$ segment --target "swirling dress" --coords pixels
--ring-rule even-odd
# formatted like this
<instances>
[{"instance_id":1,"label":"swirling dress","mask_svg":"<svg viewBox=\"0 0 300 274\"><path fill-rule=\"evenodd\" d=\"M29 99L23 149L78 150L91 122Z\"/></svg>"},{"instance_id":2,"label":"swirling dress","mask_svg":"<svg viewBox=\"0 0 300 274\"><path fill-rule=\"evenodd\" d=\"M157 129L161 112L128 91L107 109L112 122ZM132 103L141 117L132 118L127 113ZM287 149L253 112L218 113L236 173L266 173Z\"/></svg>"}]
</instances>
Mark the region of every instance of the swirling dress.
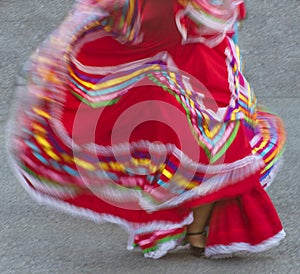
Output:
<instances>
[{"instance_id":1,"label":"swirling dress","mask_svg":"<svg viewBox=\"0 0 300 274\"><path fill-rule=\"evenodd\" d=\"M281 119L258 106L254 93L242 72L238 48L232 39L234 25L241 15L241 1L208 1L142 0L106 1L86 0L77 1L67 18L34 53L25 65L18 83L17 96L9 126L9 151L13 168L25 188L38 200L95 221L117 223L129 232L128 249L139 247L146 257L159 258L183 243L187 225L193 221L192 208L213 201L214 205L208 226L208 235L205 252L207 257L225 257L241 251L260 252L278 244L285 234L276 211L265 190L271 182L277 168L285 138Z\"/></svg>"}]
</instances>

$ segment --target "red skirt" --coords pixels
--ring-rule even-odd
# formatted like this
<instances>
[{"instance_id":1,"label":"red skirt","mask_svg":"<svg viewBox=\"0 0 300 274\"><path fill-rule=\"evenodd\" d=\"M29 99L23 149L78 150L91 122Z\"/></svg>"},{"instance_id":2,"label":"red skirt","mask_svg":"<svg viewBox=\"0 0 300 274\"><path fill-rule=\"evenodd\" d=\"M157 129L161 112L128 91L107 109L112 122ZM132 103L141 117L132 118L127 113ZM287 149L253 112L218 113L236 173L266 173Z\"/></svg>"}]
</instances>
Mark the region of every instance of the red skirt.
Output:
<instances>
[{"instance_id":1,"label":"red skirt","mask_svg":"<svg viewBox=\"0 0 300 274\"><path fill-rule=\"evenodd\" d=\"M255 95L241 71L238 50L229 37L212 49L201 43L181 45L177 33L173 41L160 43L145 36L145 41L138 44L123 44L104 28L102 20L92 20L80 28L74 22L82 22L83 18L70 18L47 41L33 56L25 69L27 73L27 81L19 85L17 103L10 133L10 149L13 167L25 188L38 200L98 222L111 222L123 226L129 233L128 248L140 247L146 257L159 258L175 247L183 244L187 225L193 221L192 209L204 203L214 203L205 253L209 257L224 257L240 251L260 252L278 244L285 235L277 213L264 189L272 180L285 139L284 131L280 119L264 110L256 108Z\"/></svg>"}]
</instances>

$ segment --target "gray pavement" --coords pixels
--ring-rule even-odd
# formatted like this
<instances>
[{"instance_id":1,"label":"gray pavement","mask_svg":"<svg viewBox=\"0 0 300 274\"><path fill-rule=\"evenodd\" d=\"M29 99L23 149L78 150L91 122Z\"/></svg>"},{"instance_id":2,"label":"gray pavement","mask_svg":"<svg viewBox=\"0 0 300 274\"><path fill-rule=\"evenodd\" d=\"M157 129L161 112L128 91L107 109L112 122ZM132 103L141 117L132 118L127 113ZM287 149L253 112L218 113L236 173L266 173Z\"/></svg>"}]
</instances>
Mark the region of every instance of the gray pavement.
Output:
<instances>
[{"instance_id":1,"label":"gray pavement","mask_svg":"<svg viewBox=\"0 0 300 274\"><path fill-rule=\"evenodd\" d=\"M279 0L256 0L248 1L248 20L243 24L240 43L245 64L245 73L255 90L260 102L270 107L284 119L288 136L284 165L269 192L280 215L288 236L279 247L265 253L244 258L217 261L192 258L184 249L174 252L159 260L144 259L139 252L130 252L126 250L126 234L118 227L108 224L101 225L73 217L37 204L22 188L8 168L4 147L5 139L4 128L10 107L17 71L32 51L61 21L72 3L70 0L0 0L0 176L1 185L0 198L0 274L21 273L173 273L289 273L293 274L300 273L299 214L300 143L299 139L300 133L299 119L300 115L300 83L299 79L300 65L300 28L300 0L283 1Z\"/></svg>"}]
</instances>

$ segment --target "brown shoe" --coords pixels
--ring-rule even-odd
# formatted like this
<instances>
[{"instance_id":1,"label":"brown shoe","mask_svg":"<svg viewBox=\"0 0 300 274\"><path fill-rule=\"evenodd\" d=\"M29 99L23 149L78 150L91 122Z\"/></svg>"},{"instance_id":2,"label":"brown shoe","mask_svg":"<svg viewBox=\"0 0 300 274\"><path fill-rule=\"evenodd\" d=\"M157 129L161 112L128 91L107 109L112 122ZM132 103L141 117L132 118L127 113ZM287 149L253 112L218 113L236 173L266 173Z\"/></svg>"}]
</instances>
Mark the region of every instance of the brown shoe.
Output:
<instances>
[{"instance_id":1,"label":"brown shoe","mask_svg":"<svg viewBox=\"0 0 300 274\"><path fill-rule=\"evenodd\" d=\"M205 248L206 247L198 247L193 245L188 241L187 237L192 236L201 235L205 236L206 234L206 232L204 231L200 232L196 232L186 233L186 241L190 243L190 250L192 255L197 257L201 257L204 256Z\"/></svg>"}]
</instances>

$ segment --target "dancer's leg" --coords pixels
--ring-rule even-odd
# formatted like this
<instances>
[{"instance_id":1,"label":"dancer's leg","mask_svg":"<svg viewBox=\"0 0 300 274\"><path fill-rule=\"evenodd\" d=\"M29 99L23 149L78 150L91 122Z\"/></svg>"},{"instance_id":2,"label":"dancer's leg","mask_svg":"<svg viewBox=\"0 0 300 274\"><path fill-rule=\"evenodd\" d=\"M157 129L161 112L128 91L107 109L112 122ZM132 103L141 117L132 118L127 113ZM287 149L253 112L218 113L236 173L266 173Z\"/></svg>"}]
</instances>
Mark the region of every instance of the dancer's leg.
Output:
<instances>
[{"instance_id":1,"label":"dancer's leg","mask_svg":"<svg viewBox=\"0 0 300 274\"><path fill-rule=\"evenodd\" d=\"M209 203L211 204L205 204L193 209L193 212L194 220L187 228L187 234L189 233L193 234L194 233L198 233L204 231L206 225L210 216L213 205L213 203ZM201 234L197 234L193 235L187 235L187 239L190 244L197 247L205 247L205 235Z\"/></svg>"}]
</instances>

